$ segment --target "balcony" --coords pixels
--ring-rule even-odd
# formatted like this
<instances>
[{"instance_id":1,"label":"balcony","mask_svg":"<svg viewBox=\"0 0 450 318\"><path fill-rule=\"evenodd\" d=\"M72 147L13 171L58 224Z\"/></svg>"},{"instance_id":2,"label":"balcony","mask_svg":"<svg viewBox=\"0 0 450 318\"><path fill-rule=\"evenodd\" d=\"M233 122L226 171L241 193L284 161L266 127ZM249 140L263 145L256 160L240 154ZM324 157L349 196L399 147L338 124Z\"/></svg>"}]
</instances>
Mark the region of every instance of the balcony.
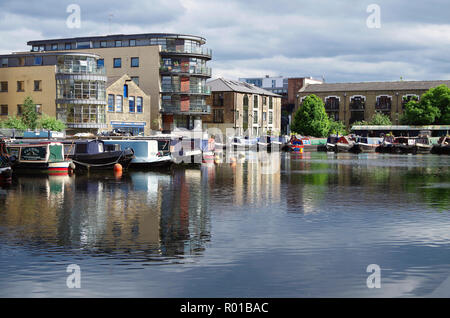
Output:
<instances>
[{"instance_id":1,"label":"balcony","mask_svg":"<svg viewBox=\"0 0 450 318\"><path fill-rule=\"evenodd\" d=\"M105 68L90 68L83 66L74 66L70 67L64 66L56 66L56 73L61 74L90 75L98 75L105 76L106 74Z\"/></svg>"},{"instance_id":2,"label":"balcony","mask_svg":"<svg viewBox=\"0 0 450 318\"><path fill-rule=\"evenodd\" d=\"M210 87L192 87L187 90L185 89L181 89L181 87L179 86L167 85L168 86L164 85L160 88L162 93L183 94L191 94L206 95L210 95L211 91Z\"/></svg>"},{"instance_id":3,"label":"balcony","mask_svg":"<svg viewBox=\"0 0 450 318\"><path fill-rule=\"evenodd\" d=\"M166 54L181 54L179 55L189 54L206 57L206 58L211 59L212 55L212 50L207 48L201 47L193 47L181 45L180 46L172 47L163 47L162 46L161 53Z\"/></svg>"},{"instance_id":4,"label":"balcony","mask_svg":"<svg viewBox=\"0 0 450 318\"><path fill-rule=\"evenodd\" d=\"M211 68L207 67L196 67L198 66L183 67L161 66L160 68L160 72L163 73L177 74L188 75L196 75L208 77L211 77L212 73Z\"/></svg>"},{"instance_id":5,"label":"balcony","mask_svg":"<svg viewBox=\"0 0 450 318\"><path fill-rule=\"evenodd\" d=\"M384 111L390 111L391 109L391 103L376 103L375 108L375 110Z\"/></svg>"},{"instance_id":6,"label":"balcony","mask_svg":"<svg viewBox=\"0 0 450 318\"><path fill-rule=\"evenodd\" d=\"M350 110L353 111L364 111L365 109L365 103L361 102L351 102L350 105Z\"/></svg>"},{"instance_id":7,"label":"balcony","mask_svg":"<svg viewBox=\"0 0 450 318\"><path fill-rule=\"evenodd\" d=\"M181 106L179 102L166 103L162 102L160 113L184 114L188 115L195 114L202 114L204 115L211 114L211 108L209 105L198 103L190 103L189 108L189 110L181 110Z\"/></svg>"}]
</instances>

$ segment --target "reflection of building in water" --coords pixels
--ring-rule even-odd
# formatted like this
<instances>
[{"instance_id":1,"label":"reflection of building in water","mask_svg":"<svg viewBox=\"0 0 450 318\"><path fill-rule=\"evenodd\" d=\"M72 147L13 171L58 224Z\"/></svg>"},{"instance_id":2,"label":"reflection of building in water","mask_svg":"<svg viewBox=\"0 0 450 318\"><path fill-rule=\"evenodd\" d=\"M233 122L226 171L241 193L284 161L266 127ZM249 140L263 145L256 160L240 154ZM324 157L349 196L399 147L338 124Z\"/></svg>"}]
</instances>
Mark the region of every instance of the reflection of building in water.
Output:
<instances>
[{"instance_id":1,"label":"reflection of building in water","mask_svg":"<svg viewBox=\"0 0 450 318\"><path fill-rule=\"evenodd\" d=\"M234 178L235 204L238 205L250 204L258 206L280 202L280 178L281 158L279 153L255 152L247 152L244 163L239 162L231 167L234 173Z\"/></svg>"},{"instance_id":2,"label":"reflection of building in water","mask_svg":"<svg viewBox=\"0 0 450 318\"><path fill-rule=\"evenodd\" d=\"M124 176L121 180L116 180L112 174L69 177L65 179L52 180L48 178L18 178L17 187L9 190L4 209L0 215L0 226L10 226L15 229L10 232L21 236L17 238L20 242L29 241L56 244L73 248L77 247L90 252L97 251L101 253L119 251L126 254L137 251L141 257L172 256L195 253L203 249L204 242L209 238L209 217L206 204L207 198L201 183L201 172L197 170L174 171L174 175L153 173L133 173L128 177ZM19 233L17 228L24 228Z\"/></svg>"}]
</instances>

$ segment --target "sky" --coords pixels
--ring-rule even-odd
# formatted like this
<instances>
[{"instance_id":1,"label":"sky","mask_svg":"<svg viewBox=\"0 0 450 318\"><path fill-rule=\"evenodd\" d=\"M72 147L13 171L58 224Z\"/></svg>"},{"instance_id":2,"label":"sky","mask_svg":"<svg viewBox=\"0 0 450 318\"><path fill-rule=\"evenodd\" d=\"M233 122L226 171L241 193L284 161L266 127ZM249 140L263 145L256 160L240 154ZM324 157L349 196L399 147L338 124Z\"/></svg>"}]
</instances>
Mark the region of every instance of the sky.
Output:
<instances>
[{"instance_id":1,"label":"sky","mask_svg":"<svg viewBox=\"0 0 450 318\"><path fill-rule=\"evenodd\" d=\"M0 53L5 54L16 51L28 51L27 41L34 40L95 35L146 33L176 33L202 36L207 39L206 47L212 49L213 59L209 63L213 70L213 77L222 77L235 80L241 77L279 76L324 78L326 82L345 82L415 80L450 80L450 2L443 0L413 1L399 0L276 0L145 0L110 1L98 0L46 0L34 1L16 0L12 1L0 0ZM67 9L72 3L80 7L80 28L69 28L66 22L71 14Z\"/></svg>"}]
</instances>

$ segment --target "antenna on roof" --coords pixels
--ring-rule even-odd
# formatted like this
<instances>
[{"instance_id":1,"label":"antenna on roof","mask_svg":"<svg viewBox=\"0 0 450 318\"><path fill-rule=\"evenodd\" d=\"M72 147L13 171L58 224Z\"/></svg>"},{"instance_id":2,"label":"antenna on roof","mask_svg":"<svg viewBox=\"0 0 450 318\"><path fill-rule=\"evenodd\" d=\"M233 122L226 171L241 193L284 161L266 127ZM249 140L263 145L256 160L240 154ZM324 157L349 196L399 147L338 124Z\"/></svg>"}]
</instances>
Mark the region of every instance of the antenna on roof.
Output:
<instances>
[{"instance_id":1,"label":"antenna on roof","mask_svg":"<svg viewBox=\"0 0 450 318\"><path fill-rule=\"evenodd\" d=\"M111 25L112 19L114 16L114 14L110 13L108 16L108 35L112 34L111 33Z\"/></svg>"}]
</instances>

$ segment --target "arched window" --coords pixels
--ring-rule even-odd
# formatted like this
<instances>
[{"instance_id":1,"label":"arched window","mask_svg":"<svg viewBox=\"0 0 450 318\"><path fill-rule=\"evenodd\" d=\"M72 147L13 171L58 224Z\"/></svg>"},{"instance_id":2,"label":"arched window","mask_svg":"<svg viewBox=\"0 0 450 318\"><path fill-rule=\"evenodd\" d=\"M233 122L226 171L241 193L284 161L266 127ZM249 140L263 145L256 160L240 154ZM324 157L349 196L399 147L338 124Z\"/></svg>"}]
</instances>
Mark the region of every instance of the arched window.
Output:
<instances>
[{"instance_id":1,"label":"arched window","mask_svg":"<svg viewBox=\"0 0 450 318\"><path fill-rule=\"evenodd\" d=\"M350 110L353 111L364 111L365 109L365 105L366 97L361 95L350 96Z\"/></svg>"},{"instance_id":2,"label":"arched window","mask_svg":"<svg viewBox=\"0 0 450 318\"><path fill-rule=\"evenodd\" d=\"M392 96L384 95L380 95L382 96L377 96L376 101L375 109L381 111L389 111L390 113L392 101Z\"/></svg>"},{"instance_id":3,"label":"arched window","mask_svg":"<svg viewBox=\"0 0 450 318\"><path fill-rule=\"evenodd\" d=\"M337 96L329 96L325 98L325 108L327 111L331 110L336 111L340 110L339 109L340 98Z\"/></svg>"}]
</instances>

